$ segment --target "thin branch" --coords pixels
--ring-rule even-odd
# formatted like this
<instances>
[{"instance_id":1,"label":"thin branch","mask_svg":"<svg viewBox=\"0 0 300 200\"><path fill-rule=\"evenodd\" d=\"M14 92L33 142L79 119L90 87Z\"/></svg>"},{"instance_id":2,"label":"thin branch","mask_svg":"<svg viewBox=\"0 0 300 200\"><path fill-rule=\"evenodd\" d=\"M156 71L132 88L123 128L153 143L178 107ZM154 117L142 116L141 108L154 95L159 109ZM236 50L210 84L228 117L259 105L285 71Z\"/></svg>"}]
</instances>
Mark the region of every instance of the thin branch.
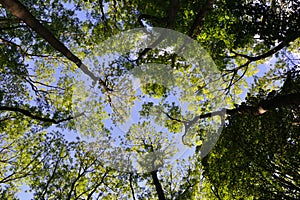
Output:
<instances>
[{"instance_id":1,"label":"thin branch","mask_svg":"<svg viewBox=\"0 0 300 200\"><path fill-rule=\"evenodd\" d=\"M26 81L29 81L35 84L41 85L47 87L47 88L51 88L59 90L65 90L65 89L58 86L54 86L42 83L42 82L32 80L30 77L26 77L26 79L29 79Z\"/></svg>"},{"instance_id":2,"label":"thin branch","mask_svg":"<svg viewBox=\"0 0 300 200\"><path fill-rule=\"evenodd\" d=\"M43 198L41 199L45 199L45 196L48 190L48 188L52 180L54 179L56 171L57 171L58 165L61 161L61 159L58 159L55 164L54 168L51 175L47 181L45 188L41 195L42 195Z\"/></svg>"},{"instance_id":3,"label":"thin branch","mask_svg":"<svg viewBox=\"0 0 300 200\"><path fill-rule=\"evenodd\" d=\"M260 55L252 57L250 56L238 53L232 50L230 51L236 56L234 57L239 56L245 58L252 62L255 61L261 60L271 56L279 51L285 47L289 45L289 43L297 39L300 35L299 33L295 33L297 34L293 34L289 37L288 37L278 45L266 52Z\"/></svg>"},{"instance_id":4,"label":"thin branch","mask_svg":"<svg viewBox=\"0 0 300 200\"><path fill-rule=\"evenodd\" d=\"M55 59L57 60L61 58L61 57L50 55L36 54L28 53L27 49L25 50L20 46L22 45L19 45L10 40L8 40L4 38L0 38L0 43L4 43L5 44L15 46L18 50L19 48L21 55L22 53L23 60L25 56L32 57L38 57L42 58Z\"/></svg>"},{"instance_id":5,"label":"thin branch","mask_svg":"<svg viewBox=\"0 0 300 200\"><path fill-rule=\"evenodd\" d=\"M219 196L218 191L216 187L211 186L211 190L215 196L218 200L222 200L223 199ZM214 190L214 188L215 188L215 189Z\"/></svg>"},{"instance_id":6,"label":"thin branch","mask_svg":"<svg viewBox=\"0 0 300 200\"><path fill-rule=\"evenodd\" d=\"M99 182L95 185L93 190L88 194L87 200L88 200L92 199L93 194L95 193L100 185L103 184L105 179L108 174L108 171L106 171L101 178L100 182Z\"/></svg>"},{"instance_id":7,"label":"thin branch","mask_svg":"<svg viewBox=\"0 0 300 200\"><path fill-rule=\"evenodd\" d=\"M106 23L107 23L107 19L105 15L104 9L103 0L101 0L100 2L99 0L100 11L102 16L101 17L102 20Z\"/></svg>"},{"instance_id":8,"label":"thin branch","mask_svg":"<svg viewBox=\"0 0 300 200\"><path fill-rule=\"evenodd\" d=\"M248 67L251 62L249 59L247 62L240 66L232 70L233 71L233 75L231 77L229 84L225 90L226 91L227 89L227 94L229 94L230 90L230 88L244 77L248 69ZM236 80L234 80L235 77L240 69L244 68L245 67L246 67L242 75Z\"/></svg>"},{"instance_id":9,"label":"thin branch","mask_svg":"<svg viewBox=\"0 0 300 200\"><path fill-rule=\"evenodd\" d=\"M133 174L134 173L130 173L129 177L130 175L129 180L130 186L133 198L133 200L136 200L135 195L135 194L132 182L133 182L133 176L132 178Z\"/></svg>"},{"instance_id":10,"label":"thin branch","mask_svg":"<svg viewBox=\"0 0 300 200\"><path fill-rule=\"evenodd\" d=\"M172 120L177 122L182 123L186 122L186 121L175 118L170 115L166 112L162 111L168 118Z\"/></svg>"},{"instance_id":11,"label":"thin branch","mask_svg":"<svg viewBox=\"0 0 300 200\"><path fill-rule=\"evenodd\" d=\"M232 50L229 51L234 54L234 56L230 56L227 58L234 58L239 56L240 57L247 59L247 62L244 64L240 66L239 66L232 70L227 70L233 72L233 74L230 81L228 87L225 89L228 90L227 94L229 93L231 86L238 82L245 74L247 70L247 69L244 71L242 76L236 81L234 81L234 79L236 75L239 70L245 67L248 68L249 64L256 61L268 58L289 45L289 43L297 39L300 35L298 32L297 34L293 34L290 36L289 36L283 41L278 45L266 52L260 55L256 56L251 56L243 54L241 54Z\"/></svg>"}]
</instances>

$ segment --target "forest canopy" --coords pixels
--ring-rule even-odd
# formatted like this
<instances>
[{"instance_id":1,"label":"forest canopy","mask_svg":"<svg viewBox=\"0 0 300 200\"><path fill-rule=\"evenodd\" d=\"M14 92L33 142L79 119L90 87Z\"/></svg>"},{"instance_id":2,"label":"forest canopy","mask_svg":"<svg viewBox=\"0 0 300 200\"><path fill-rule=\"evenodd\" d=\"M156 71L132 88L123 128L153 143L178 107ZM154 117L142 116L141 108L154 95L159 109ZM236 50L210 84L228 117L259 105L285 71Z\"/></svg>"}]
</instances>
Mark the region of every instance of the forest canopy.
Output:
<instances>
[{"instance_id":1,"label":"forest canopy","mask_svg":"<svg viewBox=\"0 0 300 200\"><path fill-rule=\"evenodd\" d=\"M135 0L105 0L101 1L61 0L30 1L26 0L0 0L0 199L7 199L218 199L300 199L300 34L300 2L296 0L239 0L169 0L165 1Z\"/></svg>"}]
</instances>

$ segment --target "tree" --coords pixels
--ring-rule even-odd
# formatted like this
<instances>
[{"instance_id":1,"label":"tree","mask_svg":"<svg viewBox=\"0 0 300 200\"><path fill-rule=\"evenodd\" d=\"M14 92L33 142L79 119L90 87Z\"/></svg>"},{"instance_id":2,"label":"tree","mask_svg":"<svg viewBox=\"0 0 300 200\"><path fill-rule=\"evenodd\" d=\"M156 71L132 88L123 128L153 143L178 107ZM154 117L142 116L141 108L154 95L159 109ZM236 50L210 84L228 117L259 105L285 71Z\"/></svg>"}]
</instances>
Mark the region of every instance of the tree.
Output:
<instances>
[{"instance_id":1,"label":"tree","mask_svg":"<svg viewBox=\"0 0 300 200\"><path fill-rule=\"evenodd\" d=\"M297 168L299 155L294 153L299 151L297 132L297 111L299 103L299 91L293 80L297 80L297 58L293 58L299 42L298 22L300 7L298 1L243 1L235 2L230 0L164 1L67 1L23 2L1 0L0 24L1 66L0 110L1 152L5 152L1 158L1 194L3 198L11 198L24 183L30 187L36 199L120 198L147 199L252 198L296 198L299 194L298 174L290 169ZM111 62L95 71L95 67L102 52L97 52L97 46L112 35L130 29L145 26L157 26L175 30L190 36L202 45L213 59L221 75L218 84L214 83L216 77L206 80L202 76L206 70L188 64L180 55L155 48L164 42L164 31L148 48L140 48L135 52L113 57ZM157 165L158 169L145 174L118 172L103 163L103 159L119 156L116 165L125 161L120 148L111 146L111 130L103 128L105 119L112 113L105 113L105 108L112 108L113 123L123 123L122 115L133 107L138 96L132 89L132 83L122 81L129 71L137 75L150 74L150 79L158 82L142 82L141 96L151 99L141 105L140 115L142 123L131 127L123 139L125 143L136 144L125 150L145 156L138 161L144 166ZM198 146L196 154L188 162L164 163L147 156L154 149L161 152L156 158L167 156L166 145L161 138L165 132L147 132L141 136L140 131L149 129L149 118L176 135L183 127L191 131L183 133L182 140L193 146ZM76 77L81 71L92 79L101 95L92 97L80 96L81 100L88 100L85 109L97 108L91 117L82 111L74 115L74 91L82 90L82 85ZM202 161L200 148L203 142L210 139L205 128L213 123L214 117L222 114L221 120L226 122L222 137L214 151ZM276 58L275 64L264 77L256 79L247 103L241 104L238 97L249 84L246 78L257 74L257 66L272 57ZM154 76L152 70L138 71L140 66L146 63L154 63L171 66L172 72L181 74L166 84L159 83L160 76ZM82 141L68 141L64 138L72 130L87 130L95 133L101 129L103 135L97 142L89 145ZM165 100L172 96L170 83L180 88L182 101L189 103L194 113L184 113L182 107ZM232 143L243 134L246 139L241 138L239 156L246 157L241 164L236 162L232 147L225 145ZM214 110L214 97L223 92L227 94L223 102L227 106L222 110ZM87 117L91 121L78 128L75 119ZM228 180L219 170L234 168ZM118 107L115 102L125 95L129 98ZM273 138L271 133L278 134L278 139L273 143L263 140ZM223 158L228 153L234 165L229 165ZM84 65L83 60L86 56L90 58L92 65ZM285 82L279 92L279 84L272 84L273 80ZM280 124L280 117L286 115L286 125ZM246 166L250 173L240 172L238 168ZM161 75L171 72L158 67ZM104 149L115 148L114 155ZM282 153L275 149L275 145L282 147ZM242 126L242 134L236 131ZM288 138L284 132L292 132ZM258 189L256 184L266 186ZM261 90L266 92L255 96ZM252 153L258 157L247 156ZM253 190L246 188L254 185ZM262 130L255 127L262 127L267 126ZM96 127L89 127L93 122ZM180 46L174 43L173 48ZM242 187L238 183L244 181ZM253 132L253 138L248 135ZM223 118L225 111L227 118Z\"/></svg>"},{"instance_id":2,"label":"tree","mask_svg":"<svg viewBox=\"0 0 300 200\"><path fill-rule=\"evenodd\" d=\"M215 193L216 199L230 199L234 198L251 199L296 199L300 196L299 177L299 122L299 103L295 103L291 104L286 104L272 109L261 115L255 115L243 112L236 113L230 116L220 139L211 154L203 160L204 170L204 175L212 184L212 189ZM279 95L290 93L294 91L299 91L299 78L298 73L291 80L287 79L281 91L276 94L267 93L263 90L256 96L249 95L245 106L256 104L266 98L272 101ZM297 94L298 99L300 94Z\"/></svg>"}]
</instances>

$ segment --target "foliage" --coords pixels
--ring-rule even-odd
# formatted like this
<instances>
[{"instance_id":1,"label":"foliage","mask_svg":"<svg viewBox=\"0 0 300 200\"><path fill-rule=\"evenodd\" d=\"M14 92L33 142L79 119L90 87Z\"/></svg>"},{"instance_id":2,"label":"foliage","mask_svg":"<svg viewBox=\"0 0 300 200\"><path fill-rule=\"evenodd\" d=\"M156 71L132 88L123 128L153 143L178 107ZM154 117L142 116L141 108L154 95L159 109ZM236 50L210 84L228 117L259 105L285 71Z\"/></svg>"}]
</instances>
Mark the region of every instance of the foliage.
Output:
<instances>
[{"instance_id":1,"label":"foliage","mask_svg":"<svg viewBox=\"0 0 300 200\"><path fill-rule=\"evenodd\" d=\"M263 100L273 100L280 95L299 94L299 25L300 5L298 1L276 0L253 1L211 0L180 1L120 0L91 1L72 0L20 1L34 17L88 67L101 81L90 87L85 84L81 69L69 60L22 20L14 16L4 5L5 0L0 0L0 167L0 199L18 199L25 184L34 199L230 199L295 199L299 198L299 105L282 105L261 115L255 115L249 112L226 116L224 129L216 146L209 156L201 160L201 148L207 140L217 135L208 135L209 129L211 133L219 131L212 128L214 123L223 124L213 117L213 112L218 114L220 106L231 110L258 106ZM201 54L201 61L187 60L180 53L154 48L146 48L142 45L130 52L122 52L130 47L118 44L117 38L108 45L104 41L121 32L140 27L162 27L178 31L191 37L202 46L201 50L194 49L190 56L196 59ZM126 146L126 151L137 157L137 161L146 173L131 172L113 169L105 161L117 157L115 165L123 166L126 157L117 145L112 153L114 128L128 121L133 110L139 122L128 127L118 142ZM164 159L177 153L169 145L171 136L179 138L196 151L191 157L166 163ZM101 137L89 144L76 137L79 132ZM139 78L142 88L134 89L134 81L127 78L132 74ZM168 41L174 49L181 49L185 41ZM241 104L246 88L251 88L245 102ZM151 122L155 122L161 129L156 130ZM215 75L208 74L216 65ZM263 67L268 69L265 74L259 73ZM141 38L131 38L132 44ZM114 54L117 50L125 54ZM148 156L154 152L158 154Z\"/></svg>"},{"instance_id":2,"label":"foliage","mask_svg":"<svg viewBox=\"0 0 300 200\"><path fill-rule=\"evenodd\" d=\"M218 197L222 199L296 199L300 196L299 183L299 146L299 105L290 105L266 112L262 115L256 116L249 114L243 114L230 116L227 123L222 131L222 135L215 148L203 161L204 169L204 175L212 185ZM299 90L299 77L287 80L282 88L281 93L292 93ZM256 104L267 96L267 98L274 98L274 94L262 91L256 96L248 96L246 104ZM297 88L294 92L292 88Z\"/></svg>"}]
</instances>

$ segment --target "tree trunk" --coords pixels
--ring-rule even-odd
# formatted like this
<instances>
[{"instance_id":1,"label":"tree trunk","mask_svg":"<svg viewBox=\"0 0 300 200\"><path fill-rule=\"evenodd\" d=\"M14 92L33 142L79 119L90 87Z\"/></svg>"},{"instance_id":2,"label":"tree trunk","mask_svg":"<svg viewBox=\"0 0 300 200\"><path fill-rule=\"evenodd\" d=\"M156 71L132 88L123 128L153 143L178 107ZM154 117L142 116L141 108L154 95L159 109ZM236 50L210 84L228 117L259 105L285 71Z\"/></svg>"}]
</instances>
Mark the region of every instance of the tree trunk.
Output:
<instances>
[{"instance_id":1,"label":"tree trunk","mask_svg":"<svg viewBox=\"0 0 300 200\"><path fill-rule=\"evenodd\" d=\"M154 171L152 171L151 174L153 180L153 184L154 184L158 195L158 199L160 200L164 200L166 199L164 193L164 192L161 185L159 180L157 176L157 172L159 171L156 170Z\"/></svg>"},{"instance_id":2,"label":"tree trunk","mask_svg":"<svg viewBox=\"0 0 300 200\"><path fill-rule=\"evenodd\" d=\"M55 49L61 53L68 59L74 63L87 75L94 81L97 81L98 79L82 62L79 58L75 55L61 42L46 28L34 17L22 3L17 0L0 0L0 3L15 16L20 19L30 27L43 38ZM104 86L104 82L100 78L100 83Z\"/></svg>"}]
</instances>

